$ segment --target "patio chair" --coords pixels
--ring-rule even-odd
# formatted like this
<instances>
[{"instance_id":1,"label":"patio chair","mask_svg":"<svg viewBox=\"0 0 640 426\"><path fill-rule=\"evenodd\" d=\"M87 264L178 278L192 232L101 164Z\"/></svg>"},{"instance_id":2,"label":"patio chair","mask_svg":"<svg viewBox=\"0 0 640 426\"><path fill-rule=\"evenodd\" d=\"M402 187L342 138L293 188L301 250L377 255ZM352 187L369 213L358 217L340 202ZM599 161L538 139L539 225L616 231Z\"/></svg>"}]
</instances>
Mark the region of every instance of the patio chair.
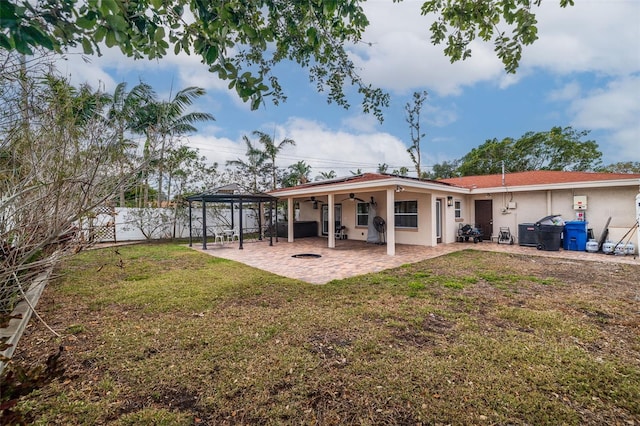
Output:
<instances>
[{"instance_id":1,"label":"patio chair","mask_svg":"<svg viewBox=\"0 0 640 426\"><path fill-rule=\"evenodd\" d=\"M217 243L219 239L220 244L223 244L225 239L225 235L224 231L221 230L216 228L215 230L214 228L214 243Z\"/></svg>"},{"instance_id":2,"label":"patio chair","mask_svg":"<svg viewBox=\"0 0 640 426\"><path fill-rule=\"evenodd\" d=\"M235 229L226 230L225 232L227 239L229 242L233 242L235 238L235 240L239 240L239 233L237 228L233 228Z\"/></svg>"}]
</instances>

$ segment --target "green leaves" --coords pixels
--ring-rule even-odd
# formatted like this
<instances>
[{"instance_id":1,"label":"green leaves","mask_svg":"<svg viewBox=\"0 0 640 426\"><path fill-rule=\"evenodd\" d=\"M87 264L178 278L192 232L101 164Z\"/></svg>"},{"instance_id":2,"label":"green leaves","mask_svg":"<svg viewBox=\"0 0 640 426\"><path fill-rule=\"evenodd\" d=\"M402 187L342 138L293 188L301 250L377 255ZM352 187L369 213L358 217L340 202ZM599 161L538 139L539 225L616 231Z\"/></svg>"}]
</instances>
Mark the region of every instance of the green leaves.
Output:
<instances>
[{"instance_id":1,"label":"green leaves","mask_svg":"<svg viewBox=\"0 0 640 426\"><path fill-rule=\"evenodd\" d=\"M436 15L436 20L430 27L432 43L437 44L445 43L444 52L453 62L471 57L470 43L478 38L484 41L494 40L494 50L503 63L506 71L510 73L515 73L519 65L523 47L536 41L538 37L537 22L535 15L530 9L540 6L542 0L506 0L484 1L458 0L426 0L421 9L423 15ZM560 7L573 6L573 0L559 0ZM505 23L510 30L510 34L500 28L501 21Z\"/></svg>"}]
</instances>

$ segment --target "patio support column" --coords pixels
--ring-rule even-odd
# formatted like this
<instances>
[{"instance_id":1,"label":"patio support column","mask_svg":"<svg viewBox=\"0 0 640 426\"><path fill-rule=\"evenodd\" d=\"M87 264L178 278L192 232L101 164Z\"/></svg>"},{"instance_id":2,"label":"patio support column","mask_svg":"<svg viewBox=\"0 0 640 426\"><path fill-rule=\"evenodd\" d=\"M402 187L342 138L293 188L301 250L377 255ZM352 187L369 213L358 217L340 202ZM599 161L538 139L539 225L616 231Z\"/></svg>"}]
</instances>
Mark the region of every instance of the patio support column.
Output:
<instances>
[{"instance_id":1,"label":"patio support column","mask_svg":"<svg viewBox=\"0 0 640 426\"><path fill-rule=\"evenodd\" d=\"M294 242L294 201L292 197L288 197L287 200L287 228L288 242Z\"/></svg>"},{"instance_id":2,"label":"patio support column","mask_svg":"<svg viewBox=\"0 0 640 426\"><path fill-rule=\"evenodd\" d=\"M386 191L386 196L387 200L386 207L386 235L387 255L394 256L395 254L395 192L394 188L388 188Z\"/></svg>"},{"instance_id":3,"label":"patio support column","mask_svg":"<svg viewBox=\"0 0 640 426\"><path fill-rule=\"evenodd\" d=\"M546 198L547 216L554 214L552 212L552 193L549 189L549 191L546 191Z\"/></svg>"},{"instance_id":4,"label":"patio support column","mask_svg":"<svg viewBox=\"0 0 640 426\"><path fill-rule=\"evenodd\" d=\"M328 248L335 248L335 198L335 194L328 194Z\"/></svg>"}]
</instances>

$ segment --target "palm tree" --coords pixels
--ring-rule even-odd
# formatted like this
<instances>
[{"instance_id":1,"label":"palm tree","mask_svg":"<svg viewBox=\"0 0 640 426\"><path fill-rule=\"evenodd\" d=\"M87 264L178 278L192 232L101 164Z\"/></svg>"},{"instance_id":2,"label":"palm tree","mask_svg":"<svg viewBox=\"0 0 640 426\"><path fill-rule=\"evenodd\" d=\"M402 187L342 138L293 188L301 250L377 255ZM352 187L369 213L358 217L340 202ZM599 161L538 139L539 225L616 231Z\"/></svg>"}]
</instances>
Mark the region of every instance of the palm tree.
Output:
<instances>
[{"instance_id":1,"label":"palm tree","mask_svg":"<svg viewBox=\"0 0 640 426\"><path fill-rule=\"evenodd\" d=\"M145 83L141 83L137 85L129 92L126 91L126 83L122 82L116 88L111 96L111 102L108 108L107 117L111 124L115 129L117 139L114 144L110 153L115 163L119 165L119 171L121 176L125 175L124 169L126 164L131 162L130 151L137 147L137 143L125 136L127 132L135 129L136 116L140 108L152 101L155 95L151 86ZM119 201L120 208L125 206L125 185L121 186Z\"/></svg>"},{"instance_id":2,"label":"palm tree","mask_svg":"<svg viewBox=\"0 0 640 426\"><path fill-rule=\"evenodd\" d=\"M140 110L139 120L137 129L146 135L145 154L149 155L157 149L158 185L158 205L162 204L162 196L164 157L165 150L174 142L174 137L182 136L197 130L193 124L216 119L210 114L201 112L184 113L186 109L198 98L205 94L205 90L198 87L189 87L178 92L171 101L152 101Z\"/></svg>"},{"instance_id":3,"label":"palm tree","mask_svg":"<svg viewBox=\"0 0 640 426\"><path fill-rule=\"evenodd\" d=\"M268 165L266 161L268 158L266 153L253 145L250 139L245 135L243 139L247 148L245 154L247 158L247 162L240 159L227 161L227 166L233 166L239 169L245 176L249 176L251 178L250 191L255 193L260 192L259 180L268 170Z\"/></svg>"},{"instance_id":4,"label":"palm tree","mask_svg":"<svg viewBox=\"0 0 640 426\"><path fill-rule=\"evenodd\" d=\"M277 154L282 150L284 146L289 145L297 145L293 139L286 138L277 144L274 142L274 138L260 131L254 131L253 134L259 137L259 142L264 145L264 153L271 161L272 187L271 189L276 189L277 183L277 168L275 163Z\"/></svg>"},{"instance_id":5,"label":"palm tree","mask_svg":"<svg viewBox=\"0 0 640 426\"><path fill-rule=\"evenodd\" d=\"M337 177L336 172L333 170L331 170L327 172L320 172L320 174L314 179L317 181L333 179Z\"/></svg>"},{"instance_id":6,"label":"palm tree","mask_svg":"<svg viewBox=\"0 0 640 426\"><path fill-rule=\"evenodd\" d=\"M379 163L377 169L377 173L378 173L382 174L387 173L389 165L386 163Z\"/></svg>"},{"instance_id":7,"label":"palm tree","mask_svg":"<svg viewBox=\"0 0 640 426\"><path fill-rule=\"evenodd\" d=\"M304 160L301 160L296 163L288 167L289 172L285 180L286 180L287 186L293 186L306 183L310 181L311 166L307 164Z\"/></svg>"}]
</instances>

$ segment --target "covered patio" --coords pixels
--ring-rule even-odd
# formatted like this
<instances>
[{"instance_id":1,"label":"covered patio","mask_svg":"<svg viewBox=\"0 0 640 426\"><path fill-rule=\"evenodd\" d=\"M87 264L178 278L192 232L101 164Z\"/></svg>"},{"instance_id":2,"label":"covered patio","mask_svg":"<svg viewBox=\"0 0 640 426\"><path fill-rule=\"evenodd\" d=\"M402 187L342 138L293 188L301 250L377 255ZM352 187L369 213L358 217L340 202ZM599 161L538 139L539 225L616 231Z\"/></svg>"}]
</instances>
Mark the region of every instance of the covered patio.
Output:
<instances>
[{"instance_id":1,"label":"covered patio","mask_svg":"<svg viewBox=\"0 0 640 426\"><path fill-rule=\"evenodd\" d=\"M431 247L417 245L397 244L395 256L387 256L385 245L377 245L355 240L337 240L334 248L327 247L327 238L320 237L296 239L293 243L281 238L270 246L268 241L256 241L244 245L244 250L237 250L237 244L213 245L203 252L210 255L235 261L279 275L315 284L324 284L333 280L377 272L467 249L491 251L519 254L535 257L553 257L566 259L570 261L584 260L608 263L619 263L638 264L638 260L630 256L615 256L574 251L541 251L531 247L503 245L495 243L459 243L441 244ZM315 254L321 257L292 257L301 254ZM197 251L202 249L194 247Z\"/></svg>"}]
</instances>

